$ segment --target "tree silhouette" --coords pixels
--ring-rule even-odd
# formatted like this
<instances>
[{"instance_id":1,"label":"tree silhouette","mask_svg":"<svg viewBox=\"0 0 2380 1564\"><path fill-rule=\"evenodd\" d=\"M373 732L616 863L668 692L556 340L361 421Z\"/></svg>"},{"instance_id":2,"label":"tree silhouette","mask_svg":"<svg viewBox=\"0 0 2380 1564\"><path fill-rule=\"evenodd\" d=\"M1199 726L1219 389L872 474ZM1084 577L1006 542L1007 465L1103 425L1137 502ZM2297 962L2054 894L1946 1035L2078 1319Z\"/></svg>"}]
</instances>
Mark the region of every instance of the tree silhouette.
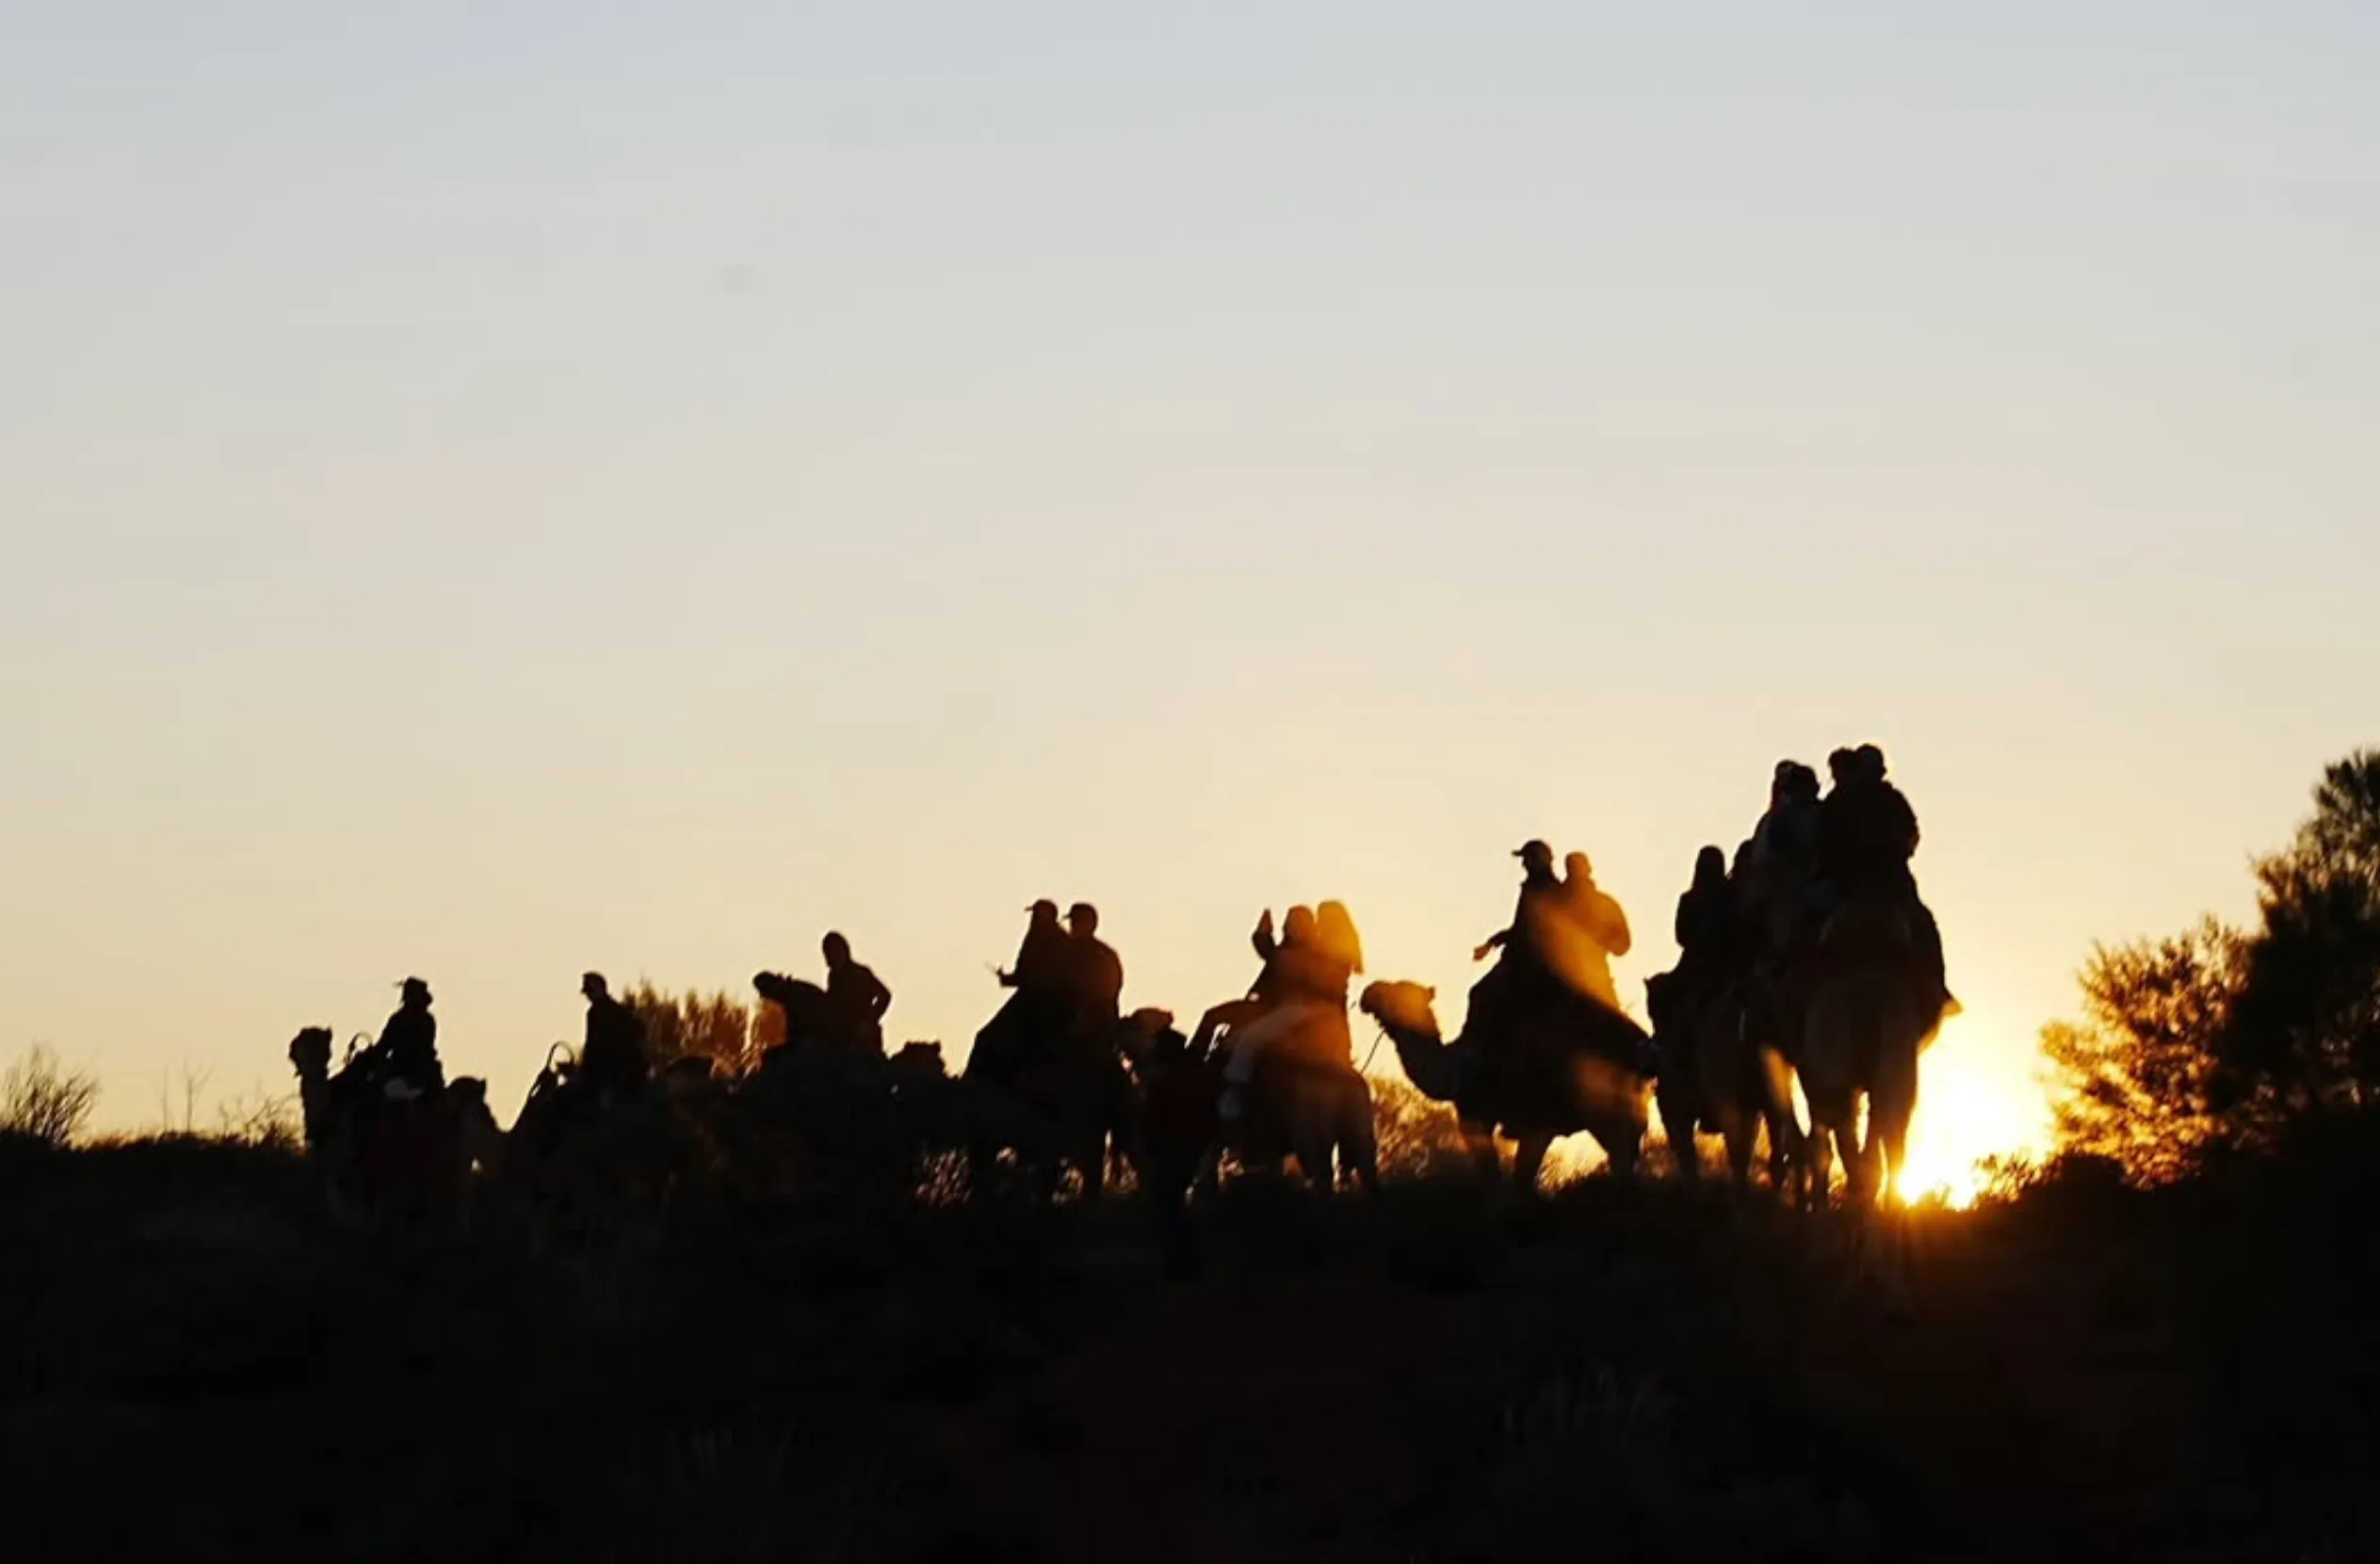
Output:
<instances>
[{"instance_id":1,"label":"tree silhouette","mask_svg":"<svg viewBox=\"0 0 2380 1564\"><path fill-rule=\"evenodd\" d=\"M2192 1172L2210 1148L2229 1138L2235 1126L2212 1103L2218 1066L2215 1042L2235 1000L2242 938L2210 918L2179 936L2097 949L2080 976L2085 1016L2080 1023L2053 1023L2043 1034L2041 1047L2067 1088L2056 1108L2056 1129L2063 1150L2113 1158L2138 1180L2158 1183Z\"/></svg>"},{"instance_id":2,"label":"tree silhouette","mask_svg":"<svg viewBox=\"0 0 2380 1564\"><path fill-rule=\"evenodd\" d=\"M2068 1088L2057 1115L2063 1149L2113 1157L2135 1178L2153 1181L2188 1174L2216 1146L2266 1147L2283 1128L2315 1116L2372 1106L2380 1099L2380 750L2364 750L2329 766L2314 792L2314 811L2287 847L2258 862L2259 920L2253 931L2236 931L2210 919L2178 937L2097 950L2080 975L2085 1018L2047 1027L2042 1049Z\"/></svg>"},{"instance_id":3,"label":"tree silhouette","mask_svg":"<svg viewBox=\"0 0 2380 1564\"><path fill-rule=\"evenodd\" d=\"M2315 792L2315 811L2288 848L2258 863L2261 929L2247 949L2239 998L2219 1040L2226 1092L2242 1097L2266 1093L2287 1116L2370 1105L2380 1091L2380 750L2366 750L2329 766Z\"/></svg>"}]
</instances>

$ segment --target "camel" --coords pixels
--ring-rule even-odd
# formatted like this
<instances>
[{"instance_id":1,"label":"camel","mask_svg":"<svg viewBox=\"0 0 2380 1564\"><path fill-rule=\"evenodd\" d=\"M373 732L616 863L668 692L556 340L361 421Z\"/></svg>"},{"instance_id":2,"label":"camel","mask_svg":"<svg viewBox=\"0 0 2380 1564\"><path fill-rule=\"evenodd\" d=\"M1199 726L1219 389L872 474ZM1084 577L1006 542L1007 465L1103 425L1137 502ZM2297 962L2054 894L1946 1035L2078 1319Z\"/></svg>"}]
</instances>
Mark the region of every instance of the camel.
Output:
<instances>
[{"instance_id":1,"label":"camel","mask_svg":"<svg viewBox=\"0 0 2380 1564\"><path fill-rule=\"evenodd\" d=\"M1836 914L1821 939L1815 979L1804 1015L1798 1066L1813 1125L1808 1143L1808 1200L1826 1203L1834 1158L1839 1150L1849 1176L1849 1199L1855 1207L1870 1205L1887 1195L1904 1161L1906 1140L1917 1100L1919 1056L1940 1028L1946 1010L1929 1008L1911 978L1912 948L1905 912L1889 901L1854 901ZM1854 1133L1862 1097L1869 1106L1865 1142Z\"/></svg>"},{"instance_id":2,"label":"camel","mask_svg":"<svg viewBox=\"0 0 2380 1564\"><path fill-rule=\"evenodd\" d=\"M1097 1199L1106 1189L1111 1143L1128 1162L1137 1156L1137 1090L1110 1049L1084 1057L1073 1050L1054 1049L1031 1053L1009 1081L995 1087L1015 1109L1003 1135L978 1142L974 1166L988 1172L990 1152L1011 1150L1045 1198L1053 1198L1069 1165L1081 1175L1087 1199Z\"/></svg>"},{"instance_id":3,"label":"camel","mask_svg":"<svg viewBox=\"0 0 2380 1564\"><path fill-rule=\"evenodd\" d=\"M1697 1130L1715 1129L1724 1139L1732 1186L1739 1195L1749 1191L1757 1140L1767 1132L1771 1185L1782 1195L1789 1192L1800 1157L1802 1136L1792 1099L1793 1072L1777 1039L1765 1035L1762 1008L1751 1000L1744 982L1729 983L1698 1006L1682 1004L1657 980L1648 985L1648 1004L1655 1017L1660 1064L1657 1098L1665 1135L1684 1182L1698 1183L1702 1171Z\"/></svg>"},{"instance_id":4,"label":"camel","mask_svg":"<svg viewBox=\"0 0 2380 1564\"><path fill-rule=\"evenodd\" d=\"M1232 1152L1243 1167L1278 1170L1287 1158L1295 1156L1303 1178L1324 1192L1336 1186L1336 1170L1350 1173L1366 1193L1376 1193L1379 1180L1375 1116L1369 1085L1355 1068L1334 1059L1308 1036L1296 1032L1274 1040L1257 1056L1236 1119L1222 1116L1223 1055L1212 1051L1216 1036L1241 1008L1237 1003L1210 1010L1188 1046L1188 1058L1199 1061L1206 1089L1219 1108L1211 1118L1212 1137L1198 1158L1209 1174L1222 1151Z\"/></svg>"},{"instance_id":5,"label":"camel","mask_svg":"<svg viewBox=\"0 0 2380 1564\"><path fill-rule=\"evenodd\" d=\"M691 1067L662 1072L643 1090L606 1103L578 1076L575 1057L565 1044L556 1043L532 1086L507 1138L502 1169L505 1183L540 1204L561 1210L658 1213L684 1188L714 1184L723 1160L709 1123L720 1090Z\"/></svg>"},{"instance_id":6,"label":"camel","mask_svg":"<svg viewBox=\"0 0 2380 1564\"><path fill-rule=\"evenodd\" d=\"M1594 1136L1617 1173L1630 1176L1638 1165L1647 1122L1651 1083L1642 1062L1650 1039L1627 1016L1598 1006L1591 1013L1582 1006L1559 1018L1539 1014L1524 1018L1514 1034L1490 1041L1465 1034L1449 1043L1443 1040L1433 1009L1435 990L1409 982L1373 982L1363 992L1359 1008L1384 1028L1413 1085L1432 1100L1454 1104L1466 1140L1482 1171L1494 1176L1502 1172L1493 1136L1499 1129L1518 1143L1512 1173L1518 1189L1532 1193L1553 1140L1580 1131ZM1481 1068L1491 1057L1501 1066L1491 1074Z\"/></svg>"},{"instance_id":7,"label":"camel","mask_svg":"<svg viewBox=\"0 0 2380 1564\"><path fill-rule=\"evenodd\" d=\"M1080 1174L1087 1198L1095 1199L1105 1191L1111 1151L1126 1163L1138 1163L1139 1088L1125 1065L1124 1047L1129 1022L1103 1040L1075 1034L1063 1010L1027 1002L1022 994L1012 996L978 1035L958 1084L973 1104L967 1137L970 1189L978 1199L993 1192L999 1154L1007 1151L1043 1201L1055 1200L1069 1166Z\"/></svg>"},{"instance_id":8,"label":"camel","mask_svg":"<svg viewBox=\"0 0 2380 1564\"><path fill-rule=\"evenodd\" d=\"M372 1096L371 1083L357 1067L354 1044L337 1072L332 1072L332 1032L318 1026L300 1030L287 1054L299 1079L305 1144L329 1182L334 1201L355 1200L371 1212L400 1205L456 1216L467 1207L475 1171L494 1166L503 1140L486 1105L484 1080L460 1077L441 1090L403 1104Z\"/></svg>"}]
</instances>

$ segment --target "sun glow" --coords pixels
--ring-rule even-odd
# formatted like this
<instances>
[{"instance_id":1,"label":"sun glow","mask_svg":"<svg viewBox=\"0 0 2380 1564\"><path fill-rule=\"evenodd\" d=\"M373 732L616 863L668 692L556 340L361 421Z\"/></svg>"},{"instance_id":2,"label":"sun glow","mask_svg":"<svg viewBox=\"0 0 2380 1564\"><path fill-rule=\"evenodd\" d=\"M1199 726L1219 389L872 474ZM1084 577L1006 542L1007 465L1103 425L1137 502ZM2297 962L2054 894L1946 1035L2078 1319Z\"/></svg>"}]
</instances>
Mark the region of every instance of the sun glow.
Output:
<instances>
[{"instance_id":1,"label":"sun glow","mask_svg":"<svg viewBox=\"0 0 2380 1564\"><path fill-rule=\"evenodd\" d=\"M1894 1185L1902 1199L1911 1202L1937 1200L1956 1209L1970 1206L1985 1189L1988 1179L1980 1165L1985 1158L2036 1151L2044 1143L2048 1131L2046 1108L2039 1093L2009 1079L2005 1067L2011 1055L1993 1046L1993 1034L1963 1016L1949 1023L1921 1062L1919 1104L1911 1133L1906 1164Z\"/></svg>"},{"instance_id":2,"label":"sun glow","mask_svg":"<svg viewBox=\"0 0 2380 1564\"><path fill-rule=\"evenodd\" d=\"M2030 1057L2000 1047L1997 1030L1969 1013L1948 1023L1921 1061L1919 1106L1912 1123L1906 1164L1894 1182L1896 1193L1904 1203L1939 1202L1953 1209L1970 1208L1990 1185L1984 1159L2038 1152L2048 1142L2048 1106L2039 1089L2011 1069L2012 1060ZM1557 1143L1547 1159L1547 1177L1556 1185L1582 1177L1604 1165L1602 1154L1590 1138L1580 1135ZM1796 1088L1796 1108L1806 1125L1808 1112ZM1714 1141L1702 1147L1708 1164L1719 1151Z\"/></svg>"}]
</instances>

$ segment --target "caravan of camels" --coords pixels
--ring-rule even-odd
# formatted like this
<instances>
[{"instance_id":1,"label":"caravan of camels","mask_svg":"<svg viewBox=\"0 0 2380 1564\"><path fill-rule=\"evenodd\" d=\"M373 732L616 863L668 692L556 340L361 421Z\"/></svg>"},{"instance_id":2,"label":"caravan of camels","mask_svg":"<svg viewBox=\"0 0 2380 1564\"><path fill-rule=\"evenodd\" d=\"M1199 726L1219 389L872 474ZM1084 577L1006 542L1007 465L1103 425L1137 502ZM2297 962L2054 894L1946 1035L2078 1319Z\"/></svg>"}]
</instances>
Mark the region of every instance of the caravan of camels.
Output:
<instances>
[{"instance_id":1,"label":"caravan of camels","mask_svg":"<svg viewBox=\"0 0 2380 1564\"><path fill-rule=\"evenodd\" d=\"M1090 906L1035 902L1015 961L996 975L1007 994L954 1079L932 1043L886 1052L882 1023L893 995L837 934L824 940L825 983L763 972L753 989L783 1015L783 1040L750 1069L722 1073L707 1056L656 1061L643 1017L590 972L584 1047L551 1053L510 1131L497 1128L482 1080L444 1078L429 984L411 978L383 1033L333 1068L332 1033L311 1026L292 1042L309 1148L340 1192L377 1209L452 1209L485 1180L557 1205L790 1193L824 1185L912 1192L928 1159L948 1155L976 1197L1013 1185L1053 1199L1076 1178L1091 1199L1125 1168L1171 1225L1223 1166L1279 1173L1291 1158L1313 1185L1377 1187L1373 1089L1354 1059L1350 1004L1380 1026L1414 1088L1451 1109L1482 1173L1503 1177L1499 1137L1516 1143L1510 1176L1531 1191L1557 1139L1584 1133L1622 1177L1637 1172L1655 1108L1681 1178L1700 1179L1699 1134L1721 1137L1734 1187L1750 1189L1760 1143L1774 1191L1807 1207L1829 1203L1838 1158L1854 1206L1885 1199L1904 1164L1920 1054L1957 1005L1946 987L1939 932L1913 880L1918 821L1873 745L1834 751L1828 791L1809 766L1779 763L1765 814L1733 858L1706 846L1676 911L1677 966L1647 982L1649 1032L1621 1008L1609 965L1633 943L1625 911L1596 886L1588 856L1527 843L1514 917L1473 953L1495 963L1471 990L1461 1035L1443 1036L1433 989L1396 980L1368 982L1354 918L1335 900L1261 917L1251 938L1259 970L1244 994L1208 1008L1186 1034L1163 1009L1123 1010L1124 969Z\"/></svg>"}]
</instances>

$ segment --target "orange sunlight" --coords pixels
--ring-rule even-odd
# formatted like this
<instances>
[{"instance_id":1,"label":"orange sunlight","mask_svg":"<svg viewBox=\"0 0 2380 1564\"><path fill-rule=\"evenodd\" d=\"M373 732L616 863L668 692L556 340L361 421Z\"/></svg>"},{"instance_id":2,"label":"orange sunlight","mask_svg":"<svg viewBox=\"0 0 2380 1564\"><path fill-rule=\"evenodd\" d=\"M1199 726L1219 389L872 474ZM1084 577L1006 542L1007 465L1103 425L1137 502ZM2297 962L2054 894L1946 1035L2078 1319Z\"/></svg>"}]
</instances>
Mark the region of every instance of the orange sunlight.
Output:
<instances>
[{"instance_id":1,"label":"orange sunlight","mask_svg":"<svg viewBox=\"0 0 2380 1564\"><path fill-rule=\"evenodd\" d=\"M1985 1178L1978 1165L1987 1157L2039 1151L2048 1137L2047 1110L2038 1090L2024 1088L1988 1066L1992 1056L2007 1057L1993 1047L1992 1034L1963 1016L1949 1022L1921 1062L1918 1110L1912 1127L1906 1165L1894 1184L1902 1200L1913 1202L1937 1199L1954 1208L1969 1207L1984 1189Z\"/></svg>"},{"instance_id":2,"label":"orange sunlight","mask_svg":"<svg viewBox=\"0 0 2380 1564\"><path fill-rule=\"evenodd\" d=\"M1949 1022L1921 1062L1919 1104L1912 1127L1906 1165L1893 1185L1903 1203L1938 1201L1953 1209L1967 1209L1983 1193L1988 1181L1980 1164L1986 1158L2038 1152L2048 1143L2048 1106L2038 1088L2010 1077L2005 1067L2010 1055L1999 1048L1994 1031L1967 1015ZM1560 1184L1582 1177L1602 1166L1604 1158L1590 1137L1579 1135L1557 1143L1547 1160L1547 1183ZM1808 1114L1796 1088L1796 1106L1806 1125ZM1704 1146L1706 1158L1716 1151L1715 1142Z\"/></svg>"}]
</instances>

